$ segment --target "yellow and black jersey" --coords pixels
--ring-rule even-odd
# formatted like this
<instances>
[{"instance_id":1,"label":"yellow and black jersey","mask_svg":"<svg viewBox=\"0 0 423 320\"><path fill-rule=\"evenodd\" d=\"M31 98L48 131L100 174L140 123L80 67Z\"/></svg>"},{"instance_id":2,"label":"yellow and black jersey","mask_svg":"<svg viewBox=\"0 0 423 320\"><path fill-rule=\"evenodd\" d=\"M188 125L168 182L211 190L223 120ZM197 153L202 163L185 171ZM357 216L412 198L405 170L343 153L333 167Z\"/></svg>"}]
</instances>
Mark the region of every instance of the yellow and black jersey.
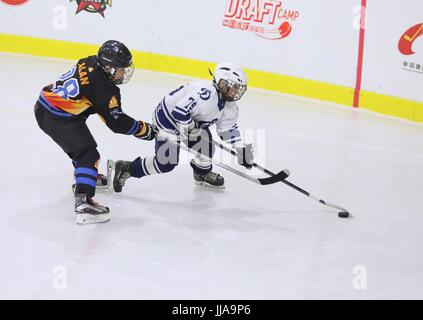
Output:
<instances>
[{"instance_id":1,"label":"yellow and black jersey","mask_svg":"<svg viewBox=\"0 0 423 320\"><path fill-rule=\"evenodd\" d=\"M106 124L113 132L125 134L136 134L140 129L140 122L122 112L120 89L111 81L105 76L98 65L96 55L81 59L69 72L62 75L57 81L50 85L44 87L37 102L51 113L59 117L68 118L82 117L86 119L90 114L98 114Z\"/></svg>"}]
</instances>

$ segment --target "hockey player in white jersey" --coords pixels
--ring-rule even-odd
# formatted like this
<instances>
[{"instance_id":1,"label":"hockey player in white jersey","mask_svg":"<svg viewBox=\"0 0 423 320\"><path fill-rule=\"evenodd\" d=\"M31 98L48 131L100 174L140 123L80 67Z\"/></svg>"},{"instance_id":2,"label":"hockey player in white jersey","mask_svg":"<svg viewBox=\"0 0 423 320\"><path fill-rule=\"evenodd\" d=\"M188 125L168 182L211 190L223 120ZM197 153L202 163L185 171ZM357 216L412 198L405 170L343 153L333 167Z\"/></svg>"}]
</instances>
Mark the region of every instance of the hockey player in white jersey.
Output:
<instances>
[{"instance_id":1,"label":"hockey player in white jersey","mask_svg":"<svg viewBox=\"0 0 423 320\"><path fill-rule=\"evenodd\" d=\"M239 66L229 63L221 63L215 67L212 81L197 81L181 86L164 97L153 113L153 122L158 129L177 136L182 142L209 158L213 158L214 150L211 133L209 127L215 124L218 135L224 141L232 144L237 150L239 164L250 169L253 161L253 150L251 144L243 144L237 123L238 119L238 106L236 101L240 100L247 89L247 76ZM172 171L179 162L179 147L156 136L155 154L144 158L138 157L133 162L120 160L114 163L113 190L120 193L126 181L130 176L139 178L149 175L166 173ZM190 163L193 169L195 184L219 188L224 188L224 178L218 174L212 171L212 162L207 158L196 156Z\"/></svg>"}]
</instances>

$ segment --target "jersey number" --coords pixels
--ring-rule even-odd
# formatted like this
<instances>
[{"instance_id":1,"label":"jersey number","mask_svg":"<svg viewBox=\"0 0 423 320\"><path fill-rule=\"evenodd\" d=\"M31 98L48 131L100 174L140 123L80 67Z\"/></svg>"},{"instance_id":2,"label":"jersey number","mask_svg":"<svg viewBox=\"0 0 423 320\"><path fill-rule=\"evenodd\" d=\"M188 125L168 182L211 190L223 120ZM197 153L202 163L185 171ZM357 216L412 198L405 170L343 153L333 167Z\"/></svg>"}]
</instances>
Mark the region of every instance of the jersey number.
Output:
<instances>
[{"instance_id":1,"label":"jersey number","mask_svg":"<svg viewBox=\"0 0 423 320\"><path fill-rule=\"evenodd\" d=\"M62 86L57 86L53 91L55 94L60 96L65 99L72 98L74 98L79 95L80 91L78 81L74 78L72 78L65 81Z\"/></svg>"},{"instance_id":2,"label":"jersey number","mask_svg":"<svg viewBox=\"0 0 423 320\"><path fill-rule=\"evenodd\" d=\"M59 81L64 81L72 77L75 73L77 68L76 67L75 65L71 70L64 74L59 78Z\"/></svg>"},{"instance_id":3,"label":"jersey number","mask_svg":"<svg viewBox=\"0 0 423 320\"><path fill-rule=\"evenodd\" d=\"M189 97L189 102L190 100L189 104L184 107L184 109L191 111L192 111L192 109L198 104L195 101L195 99L191 97Z\"/></svg>"},{"instance_id":4,"label":"jersey number","mask_svg":"<svg viewBox=\"0 0 423 320\"><path fill-rule=\"evenodd\" d=\"M70 71L66 73L59 78L59 81L64 81L63 85L55 86L53 89L53 93L60 96L65 99L72 98L74 98L79 95L80 91L79 85L78 81L74 78L72 78L76 71L76 67L73 67Z\"/></svg>"}]
</instances>

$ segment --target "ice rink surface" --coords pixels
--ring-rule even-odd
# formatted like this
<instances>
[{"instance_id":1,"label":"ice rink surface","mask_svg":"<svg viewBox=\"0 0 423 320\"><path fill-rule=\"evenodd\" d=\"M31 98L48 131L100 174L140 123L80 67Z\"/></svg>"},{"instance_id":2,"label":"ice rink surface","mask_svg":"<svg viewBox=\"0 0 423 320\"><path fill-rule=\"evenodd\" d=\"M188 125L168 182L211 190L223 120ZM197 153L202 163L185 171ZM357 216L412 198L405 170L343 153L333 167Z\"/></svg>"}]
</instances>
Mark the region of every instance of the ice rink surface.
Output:
<instances>
[{"instance_id":1,"label":"ice rink surface","mask_svg":"<svg viewBox=\"0 0 423 320\"><path fill-rule=\"evenodd\" d=\"M113 220L104 224L81 226L74 224L73 169L68 157L38 127L33 114L33 107L41 88L69 70L74 62L0 54L2 111L1 138L1 155L0 274L0 298L77 299L423 299L423 126L345 107L250 89L240 103L240 128L247 129L256 145L257 160L273 171L289 168L291 172L289 180L321 198L345 207L354 215L354 219L340 219L334 210L323 206L281 183L270 186L259 186L216 167L226 180L226 191L205 190L194 185L187 154L182 151L183 163L170 174L129 180L122 194L98 192L95 200L110 207ZM165 94L192 79L137 70L130 84L121 87L124 111L133 117L149 121L156 105ZM107 158L132 160L153 153L154 143L114 134L94 115L89 118L88 124L98 143L102 157L100 171L104 172Z\"/></svg>"}]
</instances>

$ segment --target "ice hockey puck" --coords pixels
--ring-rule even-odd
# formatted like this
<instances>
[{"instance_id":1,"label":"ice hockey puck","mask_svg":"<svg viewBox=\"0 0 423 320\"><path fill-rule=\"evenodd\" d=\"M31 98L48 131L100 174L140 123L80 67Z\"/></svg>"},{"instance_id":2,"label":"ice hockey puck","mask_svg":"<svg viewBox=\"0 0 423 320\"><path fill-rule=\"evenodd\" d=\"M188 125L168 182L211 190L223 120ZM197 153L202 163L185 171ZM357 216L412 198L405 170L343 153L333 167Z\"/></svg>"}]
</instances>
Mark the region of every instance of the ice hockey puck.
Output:
<instances>
[{"instance_id":1,"label":"ice hockey puck","mask_svg":"<svg viewBox=\"0 0 423 320\"><path fill-rule=\"evenodd\" d=\"M339 212L338 215L340 218L348 218L349 217L349 213L347 212Z\"/></svg>"}]
</instances>

